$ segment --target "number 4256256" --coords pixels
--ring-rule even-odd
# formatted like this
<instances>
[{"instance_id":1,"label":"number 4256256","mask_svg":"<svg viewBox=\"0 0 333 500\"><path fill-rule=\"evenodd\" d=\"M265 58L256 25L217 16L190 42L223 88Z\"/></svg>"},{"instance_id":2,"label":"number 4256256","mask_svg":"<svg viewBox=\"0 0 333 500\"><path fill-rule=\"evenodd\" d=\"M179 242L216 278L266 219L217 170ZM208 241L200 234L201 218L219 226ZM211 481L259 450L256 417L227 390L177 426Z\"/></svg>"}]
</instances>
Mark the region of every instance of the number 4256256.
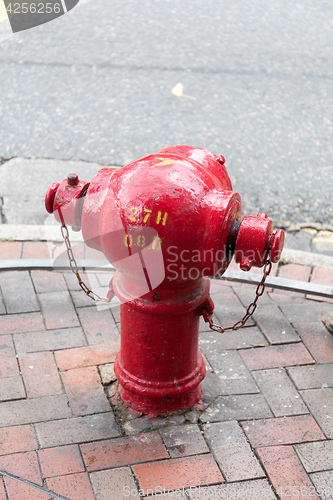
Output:
<instances>
[{"instance_id":1,"label":"number 4256256","mask_svg":"<svg viewBox=\"0 0 333 500\"><path fill-rule=\"evenodd\" d=\"M54 3L49 2L45 3L33 3L23 2L21 3L9 3L6 8L8 14L18 14L22 13L25 14L29 13L34 14L42 14L46 13L49 14L53 13L58 14L61 12L61 3Z\"/></svg>"}]
</instances>

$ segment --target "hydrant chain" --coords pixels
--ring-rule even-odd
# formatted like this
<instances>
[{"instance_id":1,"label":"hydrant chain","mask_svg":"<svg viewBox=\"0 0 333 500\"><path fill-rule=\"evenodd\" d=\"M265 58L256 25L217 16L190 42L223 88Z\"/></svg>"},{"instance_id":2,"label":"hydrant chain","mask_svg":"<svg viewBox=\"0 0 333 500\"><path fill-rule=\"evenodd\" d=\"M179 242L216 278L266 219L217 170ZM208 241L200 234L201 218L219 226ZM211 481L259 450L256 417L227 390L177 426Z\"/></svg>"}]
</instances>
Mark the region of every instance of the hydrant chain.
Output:
<instances>
[{"instance_id":1,"label":"hydrant chain","mask_svg":"<svg viewBox=\"0 0 333 500\"><path fill-rule=\"evenodd\" d=\"M79 273L78 267L73 251L69 237L69 233L66 224L62 221L61 231L66 247L68 257L70 266L73 273L75 274L79 284L80 288L85 292L88 297L97 302L104 302L108 303L111 302L113 294L110 297L104 298L101 297L87 286L83 281Z\"/></svg>"},{"instance_id":2,"label":"hydrant chain","mask_svg":"<svg viewBox=\"0 0 333 500\"><path fill-rule=\"evenodd\" d=\"M214 323L212 319L213 315L213 312L209 313L206 309L204 315L203 313L204 320L209 323L209 326L211 330L221 333L228 331L236 331L244 326L248 320L254 313L257 307L257 302L259 298L264 292L266 284L265 283L267 276L271 273L272 263L269 257L265 263L262 278L256 289L256 296L253 302L248 306L245 314L242 319L235 323L233 326L224 328L221 326Z\"/></svg>"}]
</instances>

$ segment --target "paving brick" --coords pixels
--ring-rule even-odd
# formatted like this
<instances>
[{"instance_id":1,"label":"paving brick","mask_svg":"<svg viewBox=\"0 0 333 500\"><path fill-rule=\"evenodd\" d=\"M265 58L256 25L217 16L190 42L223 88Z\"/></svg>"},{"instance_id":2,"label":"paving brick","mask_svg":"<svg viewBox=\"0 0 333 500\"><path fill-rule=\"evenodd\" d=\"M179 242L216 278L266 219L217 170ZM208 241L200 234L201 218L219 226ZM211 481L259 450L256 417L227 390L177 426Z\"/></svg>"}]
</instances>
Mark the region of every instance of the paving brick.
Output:
<instances>
[{"instance_id":1,"label":"paving brick","mask_svg":"<svg viewBox=\"0 0 333 500\"><path fill-rule=\"evenodd\" d=\"M191 457L178 458L135 465L132 468L139 482L140 488L145 491L149 489L156 490L156 488L176 489L185 488L192 486L206 485L223 482L223 478L213 457L208 454Z\"/></svg>"},{"instance_id":2,"label":"paving brick","mask_svg":"<svg viewBox=\"0 0 333 500\"><path fill-rule=\"evenodd\" d=\"M206 356L201 352L205 365L207 373L208 372L213 373L213 369L208 361Z\"/></svg>"},{"instance_id":3,"label":"paving brick","mask_svg":"<svg viewBox=\"0 0 333 500\"><path fill-rule=\"evenodd\" d=\"M311 272L311 267L309 266L297 264L289 263L291 264L280 265L278 271L278 276L282 278L295 280L297 281L301 281L308 282Z\"/></svg>"},{"instance_id":4,"label":"paving brick","mask_svg":"<svg viewBox=\"0 0 333 500\"><path fill-rule=\"evenodd\" d=\"M38 438L41 448L45 448L69 444L79 443L96 440L114 437L119 435L116 423L112 412L82 417L78 417L47 422L39 423L35 426Z\"/></svg>"},{"instance_id":5,"label":"paving brick","mask_svg":"<svg viewBox=\"0 0 333 500\"><path fill-rule=\"evenodd\" d=\"M47 329L69 328L70 327L80 326L78 319L69 294L68 292L53 292L49 293L38 294Z\"/></svg>"},{"instance_id":6,"label":"paving brick","mask_svg":"<svg viewBox=\"0 0 333 500\"><path fill-rule=\"evenodd\" d=\"M19 452L29 451L37 449L38 447L34 429L32 425L21 425L19 426L10 427L4 428L0 428L0 454L3 455L11 454Z\"/></svg>"},{"instance_id":7,"label":"paving brick","mask_svg":"<svg viewBox=\"0 0 333 500\"><path fill-rule=\"evenodd\" d=\"M216 422L234 420L242 420L273 417L273 415L264 398L261 394L253 394L249 395L245 395L223 396L216 399L207 409L200 418L200 422Z\"/></svg>"},{"instance_id":8,"label":"paving brick","mask_svg":"<svg viewBox=\"0 0 333 500\"><path fill-rule=\"evenodd\" d=\"M85 470L78 445L69 445L60 447L50 448L39 450L38 452L42 473L45 479L46 478L81 472Z\"/></svg>"},{"instance_id":9,"label":"paving brick","mask_svg":"<svg viewBox=\"0 0 333 500\"><path fill-rule=\"evenodd\" d=\"M242 284L236 287L235 288L233 283L234 294L235 293L245 308L247 308L251 302L252 303L255 298L255 292L256 288L252 285ZM266 305L272 305L272 301L269 295L265 292L260 298L258 303L258 307Z\"/></svg>"},{"instance_id":10,"label":"paving brick","mask_svg":"<svg viewBox=\"0 0 333 500\"><path fill-rule=\"evenodd\" d=\"M87 367L75 369L62 373L62 377L65 387L66 393L74 416L82 416L90 414L106 412L110 410L110 404L103 389L98 371L96 367L92 366L93 367Z\"/></svg>"},{"instance_id":11,"label":"paving brick","mask_svg":"<svg viewBox=\"0 0 333 500\"><path fill-rule=\"evenodd\" d=\"M333 439L333 389L328 388L326 389L313 389L302 391L300 392L305 402L318 423L328 439Z\"/></svg>"},{"instance_id":12,"label":"paving brick","mask_svg":"<svg viewBox=\"0 0 333 500\"><path fill-rule=\"evenodd\" d=\"M311 278L311 283L319 284L323 285L332 286L333 280L333 270L319 267L314 267ZM308 294L307 299L323 302L333 303L333 299L332 298L316 296Z\"/></svg>"},{"instance_id":13,"label":"paving brick","mask_svg":"<svg viewBox=\"0 0 333 500\"><path fill-rule=\"evenodd\" d=\"M29 273L25 271L12 271L10 272L2 272L0 275L0 285L6 308L8 313L20 313L38 311L39 307Z\"/></svg>"},{"instance_id":14,"label":"paving brick","mask_svg":"<svg viewBox=\"0 0 333 500\"><path fill-rule=\"evenodd\" d=\"M284 500L289 497L294 496L310 500L319 496L311 495L311 490L312 484L292 446L273 446L271 447L258 448L256 451L279 497Z\"/></svg>"},{"instance_id":15,"label":"paving brick","mask_svg":"<svg viewBox=\"0 0 333 500\"><path fill-rule=\"evenodd\" d=\"M25 389L23 385L22 378L19 376L17 377L0 378L0 401L7 401L21 399L26 397Z\"/></svg>"},{"instance_id":16,"label":"paving brick","mask_svg":"<svg viewBox=\"0 0 333 500\"><path fill-rule=\"evenodd\" d=\"M108 342L110 343L99 344L92 346L87 346L76 348L63 350L55 353L56 359L59 369L64 370L68 370L81 367L99 365L114 362L116 356L120 348L119 342Z\"/></svg>"},{"instance_id":17,"label":"paving brick","mask_svg":"<svg viewBox=\"0 0 333 500\"><path fill-rule=\"evenodd\" d=\"M35 271L31 271L31 276L37 293L43 293L60 291L67 291L67 286L63 274L49 271L37 270L33 270Z\"/></svg>"},{"instance_id":18,"label":"paving brick","mask_svg":"<svg viewBox=\"0 0 333 500\"><path fill-rule=\"evenodd\" d=\"M301 304L293 304L289 305L281 304L280 307L282 311L289 321L293 324L296 329L295 324L301 322L321 322L321 317L322 313L329 313L332 309L332 305L327 303L321 303L320 306L316 302L308 300Z\"/></svg>"},{"instance_id":19,"label":"paving brick","mask_svg":"<svg viewBox=\"0 0 333 500\"><path fill-rule=\"evenodd\" d=\"M22 257L20 258L27 259L49 259L50 257L50 253L48 248L48 244L45 242L24 242L23 244Z\"/></svg>"},{"instance_id":20,"label":"paving brick","mask_svg":"<svg viewBox=\"0 0 333 500\"><path fill-rule=\"evenodd\" d=\"M227 327L231 326L241 319L244 315L246 311L245 307L243 305L239 300L236 294L231 291L228 295L224 294L221 296L215 296L214 299L215 306L214 313L219 324L222 324L222 326ZM251 317L247 323L248 324L254 324L254 323Z\"/></svg>"},{"instance_id":21,"label":"paving brick","mask_svg":"<svg viewBox=\"0 0 333 500\"><path fill-rule=\"evenodd\" d=\"M75 275L71 272L65 272L64 275L65 280L67 284L68 289L71 291L75 290L78 291L82 291L82 290ZM80 272L80 275L84 283L85 282L89 288L95 287L99 285L99 283L94 273L88 272L89 273L84 272ZM65 252L64 254L64 258L67 258ZM83 258L83 255L78 258Z\"/></svg>"},{"instance_id":22,"label":"paving brick","mask_svg":"<svg viewBox=\"0 0 333 500\"><path fill-rule=\"evenodd\" d=\"M29 452L10 454L11 455L0 456L0 470L6 471L6 472L39 485L43 484L41 477L36 451L29 451ZM5 479L6 483L7 481L6 477Z\"/></svg>"},{"instance_id":23,"label":"paving brick","mask_svg":"<svg viewBox=\"0 0 333 500\"><path fill-rule=\"evenodd\" d=\"M175 498L188 500L187 499L190 497L184 496L186 491L182 489L170 490L165 490L165 492L163 492L163 490L158 489L157 494L151 496L151 495L143 497L143 498L153 500L163 499L174 500Z\"/></svg>"},{"instance_id":24,"label":"paving brick","mask_svg":"<svg viewBox=\"0 0 333 500\"><path fill-rule=\"evenodd\" d=\"M60 419L71 416L71 412L68 406L67 396L63 395L57 396L48 396L24 400L0 403L0 427L4 427L37 422Z\"/></svg>"},{"instance_id":25,"label":"paving brick","mask_svg":"<svg viewBox=\"0 0 333 500\"><path fill-rule=\"evenodd\" d=\"M134 435L155 429L159 429L166 426L183 424L185 421L185 415L181 414L175 414L168 417L164 416L160 416L155 418L148 418L147 416L143 416L138 418L132 418L136 415L132 413L131 418L124 426L124 430L127 435Z\"/></svg>"},{"instance_id":26,"label":"paving brick","mask_svg":"<svg viewBox=\"0 0 333 500\"><path fill-rule=\"evenodd\" d=\"M114 370L114 363L107 363L109 364L101 365L99 367L99 371L101 379L101 381L103 385L107 385L117 380Z\"/></svg>"},{"instance_id":27,"label":"paving brick","mask_svg":"<svg viewBox=\"0 0 333 500\"><path fill-rule=\"evenodd\" d=\"M271 500L276 500L276 497L272 491L271 487L266 480L260 479L233 483L228 483L206 487L194 487L188 490L191 500L200 500L203 498L209 500L245 500L243 499L256 500L262 499Z\"/></svg>"},{"instance_id":28,"label":"paving brick","mask_svg":"<svg viewBox=\"0 0 333 500\"><path fill-rule=\"evenodd\" d=\"M6 315L1 317L0 326L0 335L5 334L23 332L31 332L45 330L45 324L44 326L42 315L39 313L32 313L28 314L20 314Z\"/></svg>"},{"instance_id":29,"label":"paving brick","mask_svg":"<svg viewBox=\"0 0 333 500\"><path fill-rule=\"evenodd\" d=\"M265 419L254 421L246 421L241 424L252 446L256 448L284 444L293 444L311 441L325 440L325 437L315 420L310 414L305 416L299 416Z\"/></svg>"},{"instance_id":30,"label":"paving brick","mask_svg":"<svg viewBox=\"0 0 333 500\"><path fill-rule=\"evenodd\" d=\"M51 351L83 346L87 344L85 336L81 328L69 328L65 329L61 329L38 332L24 333L14 334L14 343L18 354L33 352L47 351Z\"/></svg>"},{"instance_id":31,"label":"paving brick","mask_svg":"<svg viewBox=\"0 0 333 500\"><path fill-rule=\"evenodd\" d=\"M88 471L92 471L143 462L150 460L155 460L168 457L168 454L160 436L156 431L150 433L142 434L137 436L125 437L121 437L109 440L85 444L81 445L82 454Z\"/></svg>"},{"instance_id":32,"label":"paving brick","mask_svg":"<svg viewBox=\"0 0 333 500\"><path fill-rule=\"evenodd\" d=\"M97 305L84 293L82 289L78 290L76 290L70 291L70 295L76 309L77 309L77 314L81 308L88 307L91 309L96 309ZM103 295L98 288L89 286L86 282L87 286L91 289L101 297L106 296L106 293Z\"/></svg>"},{"instance_id":33,"label":"paving brick","mask_svg":"<svg viewBox=\"0 0 333 500\"><path fill-rule=\"evenodd\" d=\"M290 292L282 290L277 290L277 289L271 292L267 292L273 302L279 305L279 306L285 304L289 305L292 304L302 304L306 303L306 299L304 294L299 293L295 292Z\"/></svg>"},{"instance_id":34,"label":"paving brick","mask_svg":"<svg viewBox=\"0 0 333 500\"><path fill-rule=\"evenodd\" d=\"M53 258L57 260L63 260L67 261L68 259L67 251L65 243L61 243L57 243L53 245ZM72 241L71 244L74 256L77 259L83 259L84 257L84 248L85 244L81 242Z\"/></svg>"},{"instance_id":35,"label":"paving brick","mask_svg":"<svg viewBox=\"0 0 333 500\"><path fill-rule=\"evenodd\" d=\"M0 242L0 259L3 260L21 259L22 247L22 243L20 242L13 242L8 241L4 242Z\"/></svg>"},{"instance_id":36,"label":"paving brick","mask_svg":"<svg viewBox=\"0 0 333 500\"><path fill-rule=\"evenodd\" d=\"M260 370L252 373L262 393L266 399L275 416L277 417L282 416L306 414L308 410L287 374L285 370L277 369L270 369L266 370Z\"/></svg>"},{"instance_id":37,"label":"paving brick","mask_svg":"<svg viewBox=\"0 0 333 500\"><path fill-rule=\"evenodd\" d=\"M234 284L237 286L242 286L237 282L233 283L233 282L226 280L224 276L223 276L219 278L210 278L210 295L225 294L232 293L233 289L232 285ZM235 263L231 263L229 266L229 269L239 270L239 266Z\"/></svg>"},{"instance_id":38,"label":"paving brick","mask_svg":"<svg viewBox=\"0 0 333 500\"><path fill-rule=\"evenodd\" d=\"M118 469L100 471L91 473L90 476L96 499L101 500L118 500L127 498L131 496L134 497L134 492L137 492L135 496L139 494L131 471L129 467L116 468Z\"/></svg>"},{"instance_id":39,"label":"paving brick","mask_svg":"<svg viewBox=\"0 0 333 500\"><path fill-rule=\"evenodd\" d=\"M321 500L332 500L333 496L333 470L327 471L310 474L310 477L314 485L315 490L320 496Z\"/></svg>"},{"instance_id":40,"label":"paving brick","mask_svg":"<svg viewBox=\"0 0 333 500\"><path fill-rule=\"evenodd\" d=\"M1 289L0 292L0 315L2 315L6 314L6 308L5 310L4 300L1 293Z\"/></svg>"},{"instance_id":41,"label":"paving brick","mask_svg":"<svg viewBox=\"0 0 333 500\"><path fill-rule=\"evenodd\" d=\"M209 452L209 450L197 425L187 424L189 425L182 425L161 429L159 432L170 455L173 458L198 454Z\"/></svg>"},{"instance_id":42,"label":"paving brick","mask_svg":"<svg viewBox=\"0 0 333 500\"><path fill-rule=\"evenodd\" d=\"M45 493L35 488L28 485L9 478L5 478L6 487L10 500L50 500L50 494L45 492Z\"/></svg>"},{"instance_id":43,"label":"paving brick","mask_svg":"<svg viewBox=\"0 0 333 500\"><path fill-rule=\"evenodd\" d=\"M251 449L242 430L236 421L208 424L204 426L205 434L211 450L227 481L237 481L255 478L266 477L257 459Z\"/></svg>"},{"instance_id":44,"label":"paving brick","mask_svg":"<svg viewBox=\"0 0 333 500\"><path fill-rule=\"evenodd\" d=\"M325 326L328 331L333 334L333 311L329 312L331 313L323 314L322 317L322 322Z\"/></svg>"},{"instance_id":45,"label":"paving brick","mask_svg":"<svg viewBox=\"0 0 333 500\"><path fill-rule=\"evenodd\" d=\"M321 364L323 365L304 366L287 368L289 375L298 389L308 389L326 387L333 387L333 364Z\"/></svg>"},{"instance_id":46,"label":"paving brick","mask_svg":"<svg viewBox=\"0 0 333 500\"><path fill-rule=\"evenodd\" d=\"M84 254L86 259L98 260L102 261L101 264L101 266L108 264L108 262L105 257L103 253L101 251L88 247L90 246L85 246L84 251L85 249L85 253Z\"/></svg>"},{"instance_id":47,"label":"paving brick","mask_svg":"<svg viewBox=\"0 0 333 500\"><path fill-rule=\"evenodd\" d=\"M10 335L5 335L0 338L0 377L14 377L19 376L19 371L16 356L12 339Z\"/></svg>"},{"instance_id":48,"label":"paving brick","mask_svg":"<svg viewBox=\"0 0 333 500\"><path fill-rule=\"evenodd\" d=\"M96 272L95 275L100 285L104 287L109 286L110 281L114 275L116 273L108 271L103 272Z\"/></svg>"},{"instance_id":49,"label":"paving brick","mask_svg":"<svg viewBox=\"0 0 333 500\"><path fill-rule=\"evenodd\" d=\"M296 451L304 467L307 472L319 472L319 471L332 469L333 465L333 441L317 441L319 442L314 442L302 444L299 444L295 446Z\"/></svg>"},{"instance_id":50,"label":"paving brick","mask_svg":"<svg viewBox=\"0 0 333 500\"><path fill-rule=\"evenodd\" d=\"M20 355L19 358L20 367L23 377L28 398L34 398L44 396L63 394L63 389L58 370L52 352L44 352L42 353L31 353Z\"/></svg>"},{"instance_id":51,"label":"paving brick","mask_svg":"<svg viewBox=\"0 0 333 500\"><path fill-rule=\"evenodd\" d=\"M78 310L78 314L89 344L99 344L107 342L119 341L119 331L109 309L99 311L96 307L83 307Z\"/></svg>"},{"instance_id":52,"label":"paving brick","mask_svg":"<svg viewBox=\"0 0 333 500\"><path fill-rule=\"evenodd\" d=\"M229 350L230 351L208 352L206 354L208 360L218 377L224 381L227 387L229 394L257 393L259 390L249 371L243 361L238 352Z\"/></svg>"},{"instance_id":53,"label":"paving brick","mask_svg":"<svg viewBox=\"0 0 333 500\"><path fill-rule=\"evenodd\" d=\"M272 266L270 274L270 276L276 276L278 271L279 265L279 263L273 263ZM263 275L263 268L260 268L254 267L251 269L251 273L262 275ZM239 269L239 264L238 267L237 269Z\"/></svg>"},{"instance_id":54,"label":"paving brick","mask_svg":"<svg viewBox=\"0 0 333 500\"><path fill-rule=\"evenodd\" d=\"M110 310L113 317L116 323L116 324L120 323L120 304L117 304L116 300L114 299L113 298L111 305Z\"/></svg>"},{"instance_id":55,"label":"paving brick","mask_svg":"<svg viewBox=\"0 0 333 500\"><path fill-rule=\"evenodd\" d=\"M54 492L60 494L64 496L70 500L95 500L91 484L87 473L76 473L78 474L73 474L49 478L46 481L48 488Z\"/></svg>"},{"instance_id":56,"label":"paving brick","mask_svg":"<svg viewBox=\"0 0 333 500\"><path fill-rule=\"evenodd\" d=\"M290 264L283 265L279 267L279 271L278 275L282 278L287 279L298 281L308 282L310 277L311 271L311 267L306 265L294 264L290 263ZM304 298L306 294L301 294L296 292L292 292L280 290L279 289L278 294L284 296L287 300L300 299ZM276 294L274 292L272 295Z\"/></svg>"},{"instance_id":57,"label":"paving brick","mask_svg":"<svg viewBox=\"0 0 333 500\"><path fill-rule=\"evenodd\" d=\"M254 370L289 366L293 365L312 364L314 361L311 355L302 343L297 343L293 344L272 346L240 350L239 353L249 369Z\"/></svg>"},{"instance_id":58,"label":"paving brick","mask_svg":"<svg viewBox=\"0 0 333 500\"><path fill-rule=\"evenodd\" d=\"M304 343L318 364L319 363L333 363L333 338L332 334L328 332L324 325L320 321L315 323L299 323L295 324L295 328L296 328ZM321 308L319 307L317 304L317 308Z\"/></svg>"},{"instance_id":59,"label":"paving brick","mask_svg":"<svg viewBox=\"0 0 333 500\"><path fill-rule=\"evenodd\" d=\"M276 304L270 304L272 305L258 307L254 315L255 322L256 322L268 340L272 344L278 344L301 341L299 337L289 322Z\"/></svg>"},{"instance_id":60,"label":"paving brick","mask_svg":"<svg viewBox=\"0 0 333 500\"><path fill-rule=\"evenodd\" d=\"M2 478L0 478L0 500L7 500L7 496L4 488L4 484Z\"/></svg>"},{"instance_id":61,"label":"paving brick","mask_svg":"<svg viewBox=\"0 0 333 500\"><path fill-rule=\"evenodd\" d=\"M201 352L217 351L224 351L228 349L240 349L259 345L263 346L268 345L267 339L264 336L260 331L259 328L254 326L255 327L241 329L231 332L225 332L222 336L220 333L211 331L200 333L200 339L199 344Z\"/></svg>"},{"instance_id":62,"label":"paving brick","mask_svg":"<svg viewBox=\"0 0 333 500\"><path fill-rule=\"evenodd\" d=\"M220 395L224 395L228 394L228 388L224 380L222 380L214 373L208 370L204 379L201 384L201 388L203 399L203 405L205 401L211 402L215 398Z\"/></svg>"}]
</instances>

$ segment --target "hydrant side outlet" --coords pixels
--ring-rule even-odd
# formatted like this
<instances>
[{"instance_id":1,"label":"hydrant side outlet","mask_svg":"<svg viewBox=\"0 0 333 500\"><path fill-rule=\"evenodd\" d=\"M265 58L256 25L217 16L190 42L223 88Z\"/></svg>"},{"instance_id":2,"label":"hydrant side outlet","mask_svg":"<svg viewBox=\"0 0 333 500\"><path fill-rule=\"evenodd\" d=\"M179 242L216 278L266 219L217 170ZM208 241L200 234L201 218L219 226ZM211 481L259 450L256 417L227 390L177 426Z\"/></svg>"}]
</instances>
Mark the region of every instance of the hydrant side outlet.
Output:
<instances>
[{"instance_id":1,"label":"hydrant side outlet","mask_svg":"<svg viewBox=\"0 0 333 500\"><path fill-rule=\"evenodd\" d=\"M126 404L151 416L184 409L194 405L201 398L200 383L205 375L206 368L198 348L199 320L205 310L213 311L213 304L209 296L209 276L223 274L229 264L233 254L243 270L249 270L253 266L263 266L269 249L275 262L280 256L283 245L283 232L273 234L273 223L262 213L241 219L241 202L239 194L233 191L224 163L225 159L206 150L184 146L178 146L165 149L131 163L121 169L107 168L100 170L89 184L81 181L73 174L59 184L53 184L47 193L46 207L59 221L82 229L83 237L88 246L100 250L117 270L112 280L112 289L121 302L121 348L115 362L115 372L120 384L120 394Z\"/></svg>"}]
</instances>

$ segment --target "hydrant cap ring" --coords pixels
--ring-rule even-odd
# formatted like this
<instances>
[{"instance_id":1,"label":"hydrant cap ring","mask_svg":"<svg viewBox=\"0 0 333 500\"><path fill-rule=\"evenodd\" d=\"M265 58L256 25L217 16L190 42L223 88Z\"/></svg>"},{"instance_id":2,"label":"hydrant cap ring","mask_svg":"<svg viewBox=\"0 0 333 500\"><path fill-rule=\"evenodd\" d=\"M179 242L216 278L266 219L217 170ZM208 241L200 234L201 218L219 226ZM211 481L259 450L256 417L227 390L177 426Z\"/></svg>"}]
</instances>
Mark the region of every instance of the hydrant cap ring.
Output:
<instances>
[{"instance_id":1,"label":"hydrant cap ring","mask_svg":"<svg viewBox=\"0 0 333 500\"><path fill-rule=\"evenodd\" d=\"M56 195L56 193L60 184L58 183L53 183L48 189L46 194L45 201L45 207L48 213L52 214L54 210L53 211L53 206Z\"/></svg>"},{"instance_id":2,"label":"hydrant cap ring","mask_svg":"<svg viewBox=\"0 0 333 500\"><path fill-rule=\"evenodd\" d=\"M283 248L284 244L285 236L285 234L283 230L277 230L274 234L273 240L271 244L270 258L272 263L276 263L279 262Z\"/></svg>"}]
</instances>

